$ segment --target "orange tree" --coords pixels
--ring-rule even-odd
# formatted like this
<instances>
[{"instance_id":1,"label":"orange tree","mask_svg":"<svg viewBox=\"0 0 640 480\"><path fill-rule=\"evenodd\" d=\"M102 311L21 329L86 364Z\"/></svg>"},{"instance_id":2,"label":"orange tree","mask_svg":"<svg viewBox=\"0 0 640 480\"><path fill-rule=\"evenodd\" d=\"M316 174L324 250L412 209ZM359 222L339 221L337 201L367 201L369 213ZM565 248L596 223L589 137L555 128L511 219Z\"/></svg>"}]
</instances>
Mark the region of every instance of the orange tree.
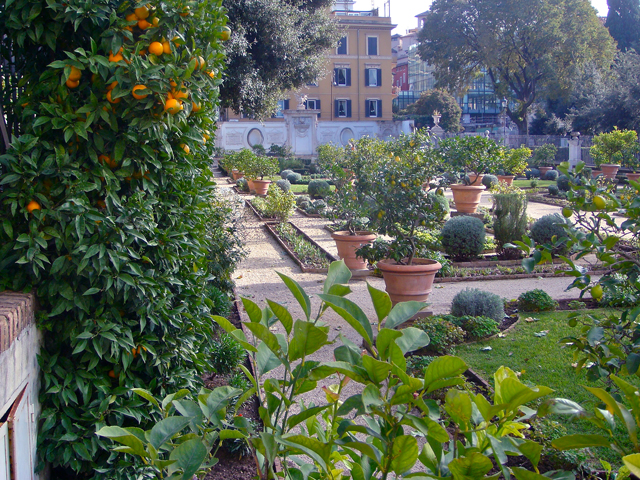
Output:
<instances>
[{"instance_id":1,"label":"orange tree","mask_svg":"<svg viewBox=\"0 0 640 480\"><path fill-rule=\"evenodd\" d=\"M21 122L21 131L1 160L4 171L0 177L0 289L34 290L40 303L39 326L45 330L45 346L39 359L43 374L41 396L43 408L39 431L39 458L52 464L59 478L128 477L127 470L120 471L95 431L104 425L146 425L153 419L144 401L129 392L132 387L145 387L157 394L197 386L199 373L207 367L208 342L211 337L210 313L217 313L214 300L229 284L237 239L227 227L228 214L216 200L207 160L208 139L213 120L224 57L222 43L226 18L220 0L146 2L69 0L57 1L20 0L6 2L0 9L4 45L10 44L21 73L18 101L11 105Z\"/></svg>"}]
</instances>

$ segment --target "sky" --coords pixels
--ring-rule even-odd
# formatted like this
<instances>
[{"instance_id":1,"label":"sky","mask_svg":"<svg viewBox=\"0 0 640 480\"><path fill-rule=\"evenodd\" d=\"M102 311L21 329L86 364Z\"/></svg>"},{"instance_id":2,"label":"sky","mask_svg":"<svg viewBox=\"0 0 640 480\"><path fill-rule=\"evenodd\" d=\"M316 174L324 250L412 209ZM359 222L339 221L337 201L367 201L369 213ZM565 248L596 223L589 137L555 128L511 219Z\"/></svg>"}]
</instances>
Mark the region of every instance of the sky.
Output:
<instances>
[{"instance_id":1,"label":"sky","mask_svg":"<svg viewBox=\"0 0 640 480\"><path fill-rule=\"evenodd\" d=\"M431 0L424 0L420 1L412 0L390 0L391 16L393 23L398 25L391 33L404 35L408 29L415 28L417 25L416 15L428 10L431 4ZM379 7L381 16L384 11L383 6L386 0L356 0L353 10L369 10L373 7ZM598 12L598 16L606 16L608 9L606 0L590 0L592 5Z\"/></svg>"}]
</instances>

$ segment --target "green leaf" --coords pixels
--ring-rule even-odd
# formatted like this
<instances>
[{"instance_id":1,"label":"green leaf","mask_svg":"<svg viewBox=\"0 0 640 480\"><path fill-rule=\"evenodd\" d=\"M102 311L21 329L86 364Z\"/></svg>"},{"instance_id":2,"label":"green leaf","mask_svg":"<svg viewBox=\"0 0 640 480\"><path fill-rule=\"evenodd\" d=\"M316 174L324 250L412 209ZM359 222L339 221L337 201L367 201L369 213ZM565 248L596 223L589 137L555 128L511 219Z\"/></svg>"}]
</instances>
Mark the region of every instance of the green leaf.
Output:
<instances>
[{"instance_id":1,"label":"green leaf","mask_svg":"<svg viewBox=\"0 0 640 480\"><path fill-rule=\"evenodd\" d=\"M366 315L359 306L350 300L333 295L320 294L318 296L355 329L357 333L361 335L366 342L372 346L373 331L370 323Z\"/></svg>"},{"instance_id":2,"label":"green leaf","mask_svg":"<svg viewBox=\"0 0 640 480\"><path fill-rule=\"evenodd\" d=\"M177 465L183 470L181 479L185 480L190 480L197 471L201 468L207 457L208 453L207 449L199 438L193 438L177 446L170 454L170 460L175 460Z\"/></svg>"},{"instance_id":3,"label":"green leaf","mask_svg":"<svg viewBox=\"0 0 640 480\"><path fill-rule=\"evenodd\" d=\"M549 477L547 477L520 467L513 467L512 470L517 480L549 480Z\"/></svg>"},{"instance_id":4,"label":"green leaf","mask_svg":"<svg viewBox=\"0 0 640 480\"><path fill-rule=\"evenodd\" d=\"M468 393L452 389L447 392L445 399L445 409L447 412L455 422L461 425L466 425L472 419L472 403Z\"/></svg>"},{"instance_id":5,"label":"green leaf","mask_svg":"<svg viewBox=\"0 0 640 480\"><path fill-rule=\"evenodd\" d=\"M543 448L542 445L530 440L525 440L518 448L529 461L537 468L541 457L541 453Z\"/></svg>"},{"instance_id":6,"label":"green leaf","mask_svg":"<svg viewBox=\"0 0 640 480\"><path fill-rule=\"evenodd\" d=\"M256 361L259 375L263 375L267 373L275 368L279 367L282 363L280 359L270 350L264 342L261 342L258 346L256 356Z\"/></svg>"},{"instance_id":7,"label":"green leaf","mask_svg":"<svg viewBox=\"0 0 640 480\"><path fill-rule=\"evenodd\" d=\"M279 272L276 272L280 277L296 299L300 305L305 315L308 322L310 320L311 312L311 305L309 297L299 284L294 280L287 276Z\"/></svg>"},{"instance_id":8,"label":"green leaf","mask_svg":"<svg viewBox=\"0 0 640 480\"><path fill-rule=\"evenodd\" d=\"M115 426L106 426L97 431L96 435L109 438L114 441L122 444L131 449L131 452L142 457L148 457L147 453L141 440L139 439L127 429Z\"/></svg>"},{"instance_id":9,"label":"green leaf","mask_svg":"<svg viewBox=\"0 0 640 480\"><path fill-rule=\"evenodd\" d=\"M631 375L635 374L640 366L640 355L635 353L632 353L627 356L626 363L627 370Z\"/></svg>"},{"instance_id":10,"label":"green leaf","mask_svg":"<svg viewBox=\"0 0 640 480\"><path fill-rule=\"evenodd\" d=\"M340 285L347 285L352 275L350 270L346 266L343 260L332 262L328 270L327 277L324 283L323 290L323 294L329 294L332 287L337 284Z\"/></svg>"},{"instance_id":11,"label":"green leaf","mask_svg":"<svg viewBox=\"0 0 640 480\"><path fill-rule=\"evenodd\" d=\"M473 452L467 456L460 456L449 463L448 467L452 474L454 479L476 479L483 478L493 467L491 460L486 456L478 452Z\"/></svg>"},{"instance_id":12,"label":"green leaf","mask_svg":"<svg viewBox=\"0 0 640 480\"><path fill-rule=\"evenodd\" d=\"M632 474L638 477L640 476L640 454L636 453L636 454L627 455L622 458L624 464Z\"/></svg>"},{"instance_id":13,"label":"green leaf","mask_svg":"<svg viewBox=\"0 0 640 480\"><path fill-rule=\"evenodd\" d=\"M395 305L388 316L385 323L385 327L391 329L396 328L415 316L420 311L427 307L427 304L422 302L409 301L407 302L402 302Z\"/></svg>"},{"instance_id":14,"label":"green leaf","mask_svg":"<svg viewBox=\"0 0 640 480\"><path fill-rule=\"evenodd\" d=\"M552 441L552 446L557 449L562 450L575 449L591 447L610 447L611 441L606 437L602 435L592 434L574 434L561 437Z\"/></svg>"},{"instance_id":15,"label":"green leaf","mask_svg":"<svg viewBox=\"0 0 640 480\"><path fill-rule=\"evenodd\" d=\"M372 357L368 355L362 357L363 366L372 382L376 384L380 384L386 380L389 376L392 366L389 363L377 360Z\"/></svg>"},{"instance_id":16,"label":"green leaf","mask_svg":"<svg viewBox=\"0 0 640 480\"><path fill-rule=\"evenodd\" d=\"M367 288L369 292L377 317L379 326L384 320L392 309L392 303L389 296L386 292L382 291L373 287L367 282Z\"/></svg>"},{"instance_id":17,"label":"green leaf","mask_svg":"<svg viewBox=\"0 0 640 480\"><path fill-rule=\"evenodd\" d=\"M249 318L252 323L259 323L262 318L262 311L258 305L254 302L246 298L241 298L242 302L246 312Z\"/></svg>"},{"instance_id":18,"label":"green leaf","mask_svg":"<svg viewBox=\"0 0 640 480\"><path fill-rule=\"evenodd\" d=\"M262 341L281 361L283 354L282 348L275 334L270 331L268 327L260 323L255 323L251 322L249 323L245 323L244 326L253 333L255 337Z\"/></svg>"},{"instance_id":19,"label":"green leaf","mask_svg":"<svg viewBox=\"0 0 640 480\"><path fill-rule=\"evenodd\" d=\"M286 331L289 336L290 333L293 326L293 319L290 313L287 308L277 303L270 300L267 300L269 307L274 314L279 319Z\"/></svg>"},{"instance_id":20,"label":"green leaf","mask_svg":"<svg viewBox=\"0 0 640 480\"><path fill-rule=\"evenodd\" d=\"M155 424L150 433L149 440L150 442L156 450L162 446L175 435L185 428L190 422L190 418L180 417L168 417Z\"/></svg>"},{"instance_id":21,"label":"green leaf","mask_svg":"<svg viewBox=\"0 0 640 480\"><path fill-rule=\"evenodd\" d=\"M315 352L327 344L328 335L326 331L316 327L313 323L300 320L297 320L294 325L294 334L289 345L288 357L290 362L307 357Z\"/></svg>"},{"instance_id":22,"label":"green leaf","mask_svg":"<svg viewBox=\"0 0 640 480\"><path fill-rule=\"evenodd\" d=\"M430 343L430 339L427 333L420 329L413 327L408 327L401 330L402 336L396 340L396 343L403 353L404 354L418 350L426 346Z\"/></svg>"},{"instance_id":23,"label":"green leaf","mask_svg":"<svg viewBox=\"0 0 640 480\"><path fill-rule=\"evenodd\" d=\"M132 388L131 391L135 393L141 397L145 399L159 408L159 404L158 402L149 391L141 388Z\"/></svg>"},{"instance_id":24,"label":"green leaf","mask_svg":"<svg viewBox=\"0 0 640 480\"><path fill-rule=\"evenodd\" d=\"M378 352L379 357L383 360L388 361L391 353L391 345L394 344L397 338L402 336L402 333L399 331L383 328L379 333L376 339L376 345Z\"/></svg>"},{"instance_id":25,"label":"green leaf","mask_svg":"<svg viewBox=\"0 0 640 480\"><path fill-rule=\"evenodd\" d=\"M327 443L321 442L319 440L302 435L288 435L275 437L277 442L298 450L312 458L322 466L326 470L329 457L331 453L331 445Z\"/></svg>"},{"instance_id":26,"label":"green leaf","mask_svg":"<svg viewBox=\"0 0 640 480\"><path fill-rule=\"evenodd\" d=\"M400 435L394 440L391 453L392 459L390 467L397 475L401 475L411 469L417 461L419 450L416 438L409 435Z\"/></svg>"},{"instance_id":27,"label":"green leaf","mask_svg":"<svg viewBox=\"0 0 640 480\"><path fill-rule=\"evenodd\" d=\"M216 387L208 396L206 404L212 414L219 411L227 406L231 400L241 394L242 390L229 386Z\"/></svg>"},{"instance_id":28,"label":"green leaf","mask_svg":"<svg viewBox=\"0 0 640 480\"><path fill-rule=\"evenodd\" d=\"M449 356L440 356L430 363L425 372L425 387L427 387L427 394L441 387L443 381L460 375L466 371L468 367L463 360L457 357Z\"/></svg>"},{"instance_id":29,"label":"green leaf","mask_svg":"<svg viewBox=\"0 0 640 480\"><path fill-rule=\"evenodd\" d=\"M315 417L320 413L331 406L331 403L326 405L320 406L307 408L299 413L288 418L287 423L287 427L290 429L311 417Z\"/></svg>"}]
</instances>

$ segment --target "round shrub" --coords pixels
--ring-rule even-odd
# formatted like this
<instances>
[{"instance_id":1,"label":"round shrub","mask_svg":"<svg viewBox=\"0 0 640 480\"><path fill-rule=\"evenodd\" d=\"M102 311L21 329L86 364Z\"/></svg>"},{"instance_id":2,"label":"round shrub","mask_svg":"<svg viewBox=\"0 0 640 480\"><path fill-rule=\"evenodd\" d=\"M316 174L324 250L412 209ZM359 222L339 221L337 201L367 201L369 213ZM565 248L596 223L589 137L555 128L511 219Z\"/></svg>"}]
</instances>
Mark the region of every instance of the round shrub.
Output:
<instances>
[{"instance_id":1,"label":"round shrub","mask_svg":"<svg viewBox=\"0 0 640 480\"><path fill-rule=\"evenodd\" d=\"M536 188L538 185L538 180L534 179L530 182L531 188Z\"/></svg>"},{"instance_id":2,"label":"round shrub","mask_svg":"<svg viewBox=\"0 0 640 480\"><path fill-rule=\"evenodd\" d=\"M302 179L302 175L299 175L301 174L295 172L291 172L291 173L287 175L286 180L290 182L290 184L298 184Z\"/></svg>"},{"instance_id":3,"label":"round shrub","mask_svg":"<svg viewBox=\"0 0 640 480\"><path fill-rule=\"evenodd\" d=\"M230 335L226 333L222 333L219 338L212 342L211 355L211 364L215 372L222 375L230 373L234 370L244 361L246 354L245 349Z\"/></svg>"},{"instance_id":4,"label":"round shrub","mask_svg":"<svg viewBox=\"0 0 640 480\"><path fill-rule=\"evenodd\" d=\"M550 185L549 184L548 190L550 195L557 196L559 193L559 189L557 185L552 185L554 184Z\"/></svg>"},{"instance_id":5,"label":"round shrub","mask_svg":"<svg viewBox=\"0 0 640 480\"><path fill-rule=\"evenodd\" d=\"M556 184L559 190L560 191L564 192L568 192L570 189L570 184L569 186L570 181L569 177L565 175L560 175L556 180Z\"/></svg>"},{"instance_id":6,"label":"round shrub","mask_svg":"<svg viewBox=\"0 0 640 480\"><path fill-rule=\"evenodd\" d=\"M289 192L291 188L291 183L287 180L281 179L277 181L276 180L276 185L284 192Z\"/></svg>"},{"instance_id":7,"label":"round shrub","mask_svg":"<svg viewBox=\"0 0 640 480\"><path fill-rule=\"evenodd\" d=\"M331 190L330 186L328 182L324 180L310 180L308 186L308 194L313 198L324 198L330 195Z\"/></svg>"},{"instance_id":8,"label":"round shrub","mask_svg":"<svg viewBox=\"0 0 640 480\"><path fill-rule=\"evenodd\" d=\"M462 260L472 258L481 254L484 248L485 238L485 231L483 222L477 218L469 216L457 216L447 221L444 226L441 233L442 237L442 244L446 253L455 260Z\"/></svg>"},{"instance_id":9,"label":"round shrub","mask_svg":"<svg viewBox=\"0 0 640 480\"><path fill-rule=\"evenodd\" d=\"M311 213L309 211L312 207L311 201L307 200L308 201L304 201L297 204L298 207L306 212Z\"/></svg>"},{"instance_id":10,"label":"round shrub","mask_svg":"<svg viewBox=\"0 0 640 480\"><path fill-rule=\"evenodd\" d=\"M498 295L477 289L471 289L467 288L456 295L452 301L451 314L457 317L468 316L472 316L476 317L481 316L489 317L499 323L504 319L505 314L503 301Z\"/></svg>"},{"instance_id":11,"label":"round shrub","mask_svg":"<svg viewBox=\"0 0 640 480\"><path fill-rule=\"evenodd\" d=\"M526 179L528 180L532 178L536 178L540 177L540 173L539 169L535 168L529 168L525 173Z\"/></svg>"},{"instance_id":12,"label":"round shrub","mask_svg":"<svg viewBox=\"0 0 640 480\"><path fill-rule=\"evenodd\" d=\"M443 195L438 194L432 191L427 194L429 198L433 200L433 205L429 213L435 216L435 221L440 224L446 220L450 213L450 209L449 200Z\"/></svg>"},{"instance_id":13,"label":"round shrub","mask_svg":"<svg viewBox=\"0 0 640 480\"><path fill-rule=\"evenodd\" d=\"M551 296L541 289L535 289L522 293L518 298L518 306L519 310L527 312L532 312L553 311L557 308L558 304Z\"/></svg>"},{"instance_id":14,"label":"round shrub","mask_svg":"<svg viewBox=\"0 0 640 480\"><path fill-rule=\"evenodd\" d=\"M287 180L288 175L294 173L293 170L287 169L281 171L280 175L282 179Z\"/></svg>"},{"instance_id":15,"label":"round shrub","mask_svg":"<svg viewBox=\"0 0 640 480\"><path fill-rule=\"evenodd\" d=\"M551 171L546 172L544 179L547 180L555 181L558 177L559 174L558 171L554 170L549 170Z\"/></svg>"},{"instance_id":16,"label":"round shrub","mask_svg":"<svg viewBox=\"0 0 640 480\"><path fill-rule=\"evenodd\" d=\"M542 217L535 222L534 223L531 228L530 235L537 244L551 244L554 236L556 237L556 240L566 236L566 232L562 225L570 225L570 222L561 215L557 213L553 213ZM567 249L566 241L561 244L553 246L552 253L555 254L561 254L566 253Z\"/></svg>"},{"instance_id":17,"label":"round shrub","mask_svg":"<svg viewBox=\"0 0 640 480\"><path fill-rule=\"evenodd\" d=\"M430 343L427 347L428 350L438 353L447 353L449 349L455 345L463 342L465 337L464 332L461 328L448 321L436 316L437 317L427 317L419 320L413 325L427 333L430 339Z\"/></svg>"},{"instance_id":18,"label":"round shrub","mask_svg":"<svg viewBox=\"0 0 640 480\"><path fill-rule=\"evenodd\" d=\"M483 316L473 317L475 316L468 316L456 317L449 314L448 318L452 323L462 328L466 333L470 341L471 340L476 340L488 337L499 333L498 322L491 318Z\"/></svg>"},{"instance_id":19,"label":"round shrub","mask_svg":"<svg viewBox=\"0 0 640 480\"><path fill-rule=\"evenodd\" d=\"M250 190L248 182L246 178L242 177L236 181L236 185L239 190L243 192L247 192L247 194Z\"/></svg>"},{"instance_id":20,"label":"round shrub","mask_svg":"<svg viewBox=\"0 0 640 480\"><path fill-rule=\"evenodd\" d=\"M303 202L310 202L311 200L311 198L307 195L297 195L296 198L296 203L299 207Z\"/></svg>"},{"instance_id":21,"label":"round shrub","mask_svg":"<svg viewBox=\"0 0 640 480\"><path fill-rule=\"evenodd\" d=\"M321 214L327 208L327 204L324 200L320 199L318 200L312 201L311 200L309 209L306 211L309 213L317 214Z\"/></svg>"},{"instance_id":22,"label":"round shrub","mask_svg":"<svg viewBox=\"0 0 640 480\"><path fill-rule=\"evenodd\" d=\"M483 177L482 184L488 189L489 189L493 186L498 184L498 180L497 176L489 174L487 174Z\"/></svg>"}]
</instances>

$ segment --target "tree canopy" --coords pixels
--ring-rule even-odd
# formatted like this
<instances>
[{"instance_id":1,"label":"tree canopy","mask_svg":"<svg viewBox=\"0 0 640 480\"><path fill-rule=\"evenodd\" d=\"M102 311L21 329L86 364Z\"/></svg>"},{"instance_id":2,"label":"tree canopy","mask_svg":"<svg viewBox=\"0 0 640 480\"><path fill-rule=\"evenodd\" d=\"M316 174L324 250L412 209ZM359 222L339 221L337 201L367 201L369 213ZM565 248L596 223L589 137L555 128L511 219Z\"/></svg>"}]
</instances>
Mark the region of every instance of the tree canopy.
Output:
<instances>
[{"instance_id":1,"label":"tree canopy","mask_svg":"<svg viewBox=\"0 0 640 480\"><path fill-rule=\"evenodd\" d=\"M474 77L485 67L498 95L509 98L507 113L522 134L527 132L529 108L541 97L567 97L573 86L572 80L586 63L592 62L602 68L608 68L612 62L615 49L613 40L597 18L595 10L587 0L506 0L502 2L487 2L479 0L434 0L418 38L420 43L418 49L421 58L434 66L438 86L445 86L456 91L464 91Z\"/></svg>"},{"instance_id":2,"label":"tree canopy","mask_svg":"<svg viewBox=\"0 0 640 480\"><path fill-rule=\"evenodd\" d=\"M609 33L618 42L618 49L625 52L632 48L640 52L640 0L607 0L608 10L607 18L605 26L609 29Z\"/></svg>"},{"instance_id":3,"label":"tree canopy","mask_svg":"<svg viewBox=\"0 0 640 480\"><path fill-rule=\"evenodd\" d=\"M414 117L417 123L418 128L427 125L431 127L435 125L432 116L436 110L442 115L439 125L446 131L455 133L461 130L460 119L462 111L455 98L447 92L443 90L434 89L422 92L420 98L414 103L410 105L401 113L407 114Z\"/></svg>"},{"instance_id":4,"label":"tree canopy","mask_svg":"<svg viewBox=\"0 0 640 480\"><path fill-rule=\"evenodd\" d=\"M329 17L328 10L332 0L224 0L223 5L227 8L228 24L233 33L227 45L227 67L221 91L221 107L231 107L236 113L241 112L259 117L271 114L284 92L301 87L316 80L323 75L327 50L335 46L341 34L337 23Z\"/></svg>"}]
</instances>

